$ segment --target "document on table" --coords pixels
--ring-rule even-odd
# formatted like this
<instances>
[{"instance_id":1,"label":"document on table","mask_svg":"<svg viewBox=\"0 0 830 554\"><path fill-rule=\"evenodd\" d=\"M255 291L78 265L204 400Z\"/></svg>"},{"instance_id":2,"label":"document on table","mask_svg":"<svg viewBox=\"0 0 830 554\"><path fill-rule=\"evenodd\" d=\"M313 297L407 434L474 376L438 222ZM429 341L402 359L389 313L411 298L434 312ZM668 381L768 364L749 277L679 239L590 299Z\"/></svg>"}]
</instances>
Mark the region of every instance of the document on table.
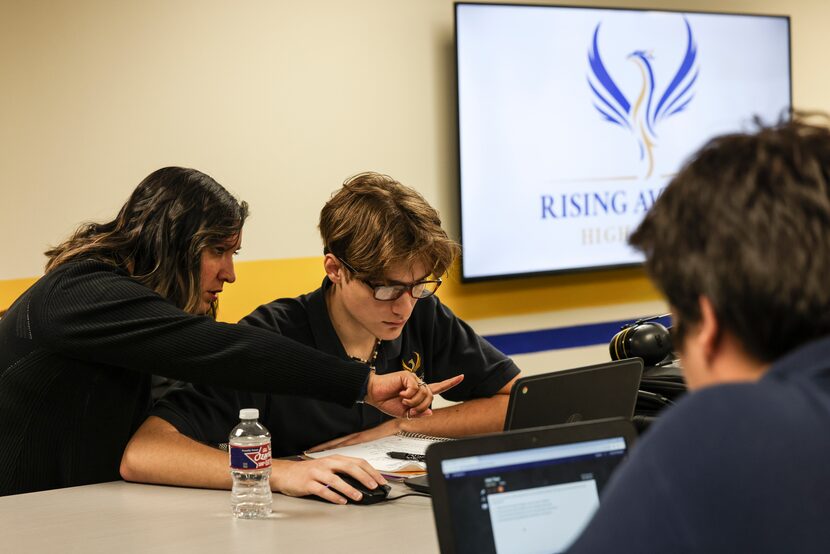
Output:
<instances>
[{"instance_id":1,"label":"document on table","mask_svg":"<svg viewBox=\"0 0 830 554\"><path fill-rule=\"evenodd\" d=\"M306 452L305 455L311 458L319 458L335 454L360 458L367 460L373 468L385 473L424 473L426 469L426 463L416 461L395 459L388 456L388 452L401 452L424 455L428 446L435 442L444 441L450 439L407 433L399 433L364 443L316 452Z\"/></svg>"}]
</instances>

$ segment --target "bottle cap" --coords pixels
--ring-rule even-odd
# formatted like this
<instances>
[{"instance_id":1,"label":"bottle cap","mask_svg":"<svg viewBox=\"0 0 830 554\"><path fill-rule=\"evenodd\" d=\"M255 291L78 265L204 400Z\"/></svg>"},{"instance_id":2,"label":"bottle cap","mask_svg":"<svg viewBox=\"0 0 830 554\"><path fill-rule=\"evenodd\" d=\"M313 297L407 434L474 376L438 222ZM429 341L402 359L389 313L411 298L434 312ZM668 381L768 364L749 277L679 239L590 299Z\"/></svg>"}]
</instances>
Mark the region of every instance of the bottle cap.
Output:
<instances>
[{"instance_id":1,"label":"bottle cap","mask_svg":"<svg viewBox=\"0 0 830 554\"><path fill-rule=\"evenodd\" d=\"M239 413L239 418L243 420L257 420L259 416L259 410L255 408L247 408L245 409L241 409Z\"/></svg>"}]
</instances>

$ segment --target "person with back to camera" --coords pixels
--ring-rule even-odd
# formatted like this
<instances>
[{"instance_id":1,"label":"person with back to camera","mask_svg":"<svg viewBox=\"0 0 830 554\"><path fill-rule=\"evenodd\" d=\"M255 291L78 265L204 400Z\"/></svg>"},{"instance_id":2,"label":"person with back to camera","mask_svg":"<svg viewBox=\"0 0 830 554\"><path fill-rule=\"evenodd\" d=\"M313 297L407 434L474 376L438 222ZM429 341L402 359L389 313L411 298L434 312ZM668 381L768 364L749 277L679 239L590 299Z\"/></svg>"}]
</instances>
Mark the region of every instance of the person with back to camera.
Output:
<instances>
[{"instance_id":1,"label":"person with back to camera","mask_svg":"<svg viewBox=\"0 0 830 554\"><path fill-rule=\"evenodd\" d=\"M344 407L283 395L256 395L200 385L175 391L162 398L126 448L121 474L125 479L157 483L218 488L229 488L226 454L208 445L222 444L241 406L259 407L263 423L271 431L274 457L297 454L316 446L323 448L363 442L401 431L452 437L502 430L511 386L519 374L519 369L443 305L435 294L459 247L443 231L438 213L416 191L383 174L363 173L349 179L321 210L319 227L324 246L323 267L326 275L320 288L297 298L277 300L261 306L241 323L276 332L343 359L359 359L382 374L404 368L428 380L454 379L463 371L464 381L443 396L461 403L435 410L433 416L416 420L390 419L369 406ZM272 489L294 496L314 494L332 502L346 503L332 488L358 499L359 494L334 473L349 473L371 489L377 482L354 457L331 456L302 462L273 460Z\"/></svg>"},{"instance_id":2,"label":"person with back to camera","mask_svg":"<svg viewBox=\"0 0 830 554\"><path fill-rule=\"evenodd\" d=\"M247 208L210 177L192 169L169 167L153 172L138 185L113 222L83 225L71 238L49 251L45 275L15 301L0 321L0 467L0 496L118 479L121 456L128 440L149 410L150 375L157 374L175 379L262 392L305 395L348 406L360 399L394 416L429 415L432 395L453 385L452 381L427 386L405 370L382 376L373 374L364 364L338 359L256 327L217 323L214 318L218 295L226 283L234 282L233 255L240 247Z\"/></svg>"},{"instance_id":3,"label":"person with back to camera","mask_svg":"<svg viewBox=\"0 0 830 554\"><path fill-rule=\"evenodd\" d=\"M798 120L749 134L733 134L714 139L700 150L671 182L629 240L645 253L647 270L672 307L675 337L689 389L693 391L658 420L609 482L596 514L572 548L573 553L594 552L827 552L830 547L827 507L830 503L830 295L830 130Z\"/></svg>"}]
</instances>

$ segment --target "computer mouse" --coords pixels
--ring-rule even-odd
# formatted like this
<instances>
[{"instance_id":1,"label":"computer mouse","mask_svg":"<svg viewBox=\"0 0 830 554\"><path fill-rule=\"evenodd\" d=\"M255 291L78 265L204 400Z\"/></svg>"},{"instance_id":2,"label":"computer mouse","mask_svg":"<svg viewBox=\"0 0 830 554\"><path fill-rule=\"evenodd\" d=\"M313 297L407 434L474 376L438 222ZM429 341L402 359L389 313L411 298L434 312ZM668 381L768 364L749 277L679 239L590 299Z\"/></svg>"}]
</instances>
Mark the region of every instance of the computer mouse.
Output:
<instances>
[{"instance_id":1,"label":"computer mouse","mask_svg":"<svg viewBox=\"0 0 830 554\"><path fill-rule=\"evenodd\" d=\"M347 498L348 503L363 505L373 504L384 501L387 497L391 489L390 485L379 485L374 489L368 489L365 485L355 478L347 474L338 473L337 475L347 483L363 494L361 500L355 500L344 495L335 489L330 489Z\"/></svg>"}]
</instances>

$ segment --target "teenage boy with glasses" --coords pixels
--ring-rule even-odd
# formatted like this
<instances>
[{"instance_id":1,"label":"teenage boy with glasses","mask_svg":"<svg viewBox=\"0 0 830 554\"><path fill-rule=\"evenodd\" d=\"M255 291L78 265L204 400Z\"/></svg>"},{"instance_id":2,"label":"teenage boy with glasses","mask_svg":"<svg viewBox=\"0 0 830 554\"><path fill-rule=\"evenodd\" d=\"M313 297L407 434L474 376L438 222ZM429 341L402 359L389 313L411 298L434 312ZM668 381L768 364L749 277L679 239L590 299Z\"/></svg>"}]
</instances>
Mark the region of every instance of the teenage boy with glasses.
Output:
<instances>
[{"instance_id":1,"label":"teenage boy with glasses","mask_svg":"<svg viewBox=\"0 0 830 554\"><path fill-rule=\"evenodd\" d=\"M441 395L460 404L434 410L433 416L419 419L391 419L365 403L351 408L292 396L255 394L191 385L164 396L128 445L122 463L122 476L128 480L201 487L229 488L231 483L227 467L227 454L210 446L226 442L229 430L237 423L239 408L258 407L264 424L272 432L274 464L271 480L272 489L291 495L315 494L334 503L346 502L329 487L351 495L359 494L335 473L348 473L370 487L385 480L363 460L336 456L300 462L275 460L311 449L356 444L401 431L453 437L502 430L509 390L520 372L513 362L486 342L435 297L443 276L458 253L458 246L444 233L438 214L420 194L385 175L366 173L350 178L322 209L319 226L324 245L325 278L320 289L293 299L281 299L262 306L240 322L273 331L336 356L362 361L381 374L406 369L429 383L455 378L456 386Z\"/></svg>"}]
</instances>

